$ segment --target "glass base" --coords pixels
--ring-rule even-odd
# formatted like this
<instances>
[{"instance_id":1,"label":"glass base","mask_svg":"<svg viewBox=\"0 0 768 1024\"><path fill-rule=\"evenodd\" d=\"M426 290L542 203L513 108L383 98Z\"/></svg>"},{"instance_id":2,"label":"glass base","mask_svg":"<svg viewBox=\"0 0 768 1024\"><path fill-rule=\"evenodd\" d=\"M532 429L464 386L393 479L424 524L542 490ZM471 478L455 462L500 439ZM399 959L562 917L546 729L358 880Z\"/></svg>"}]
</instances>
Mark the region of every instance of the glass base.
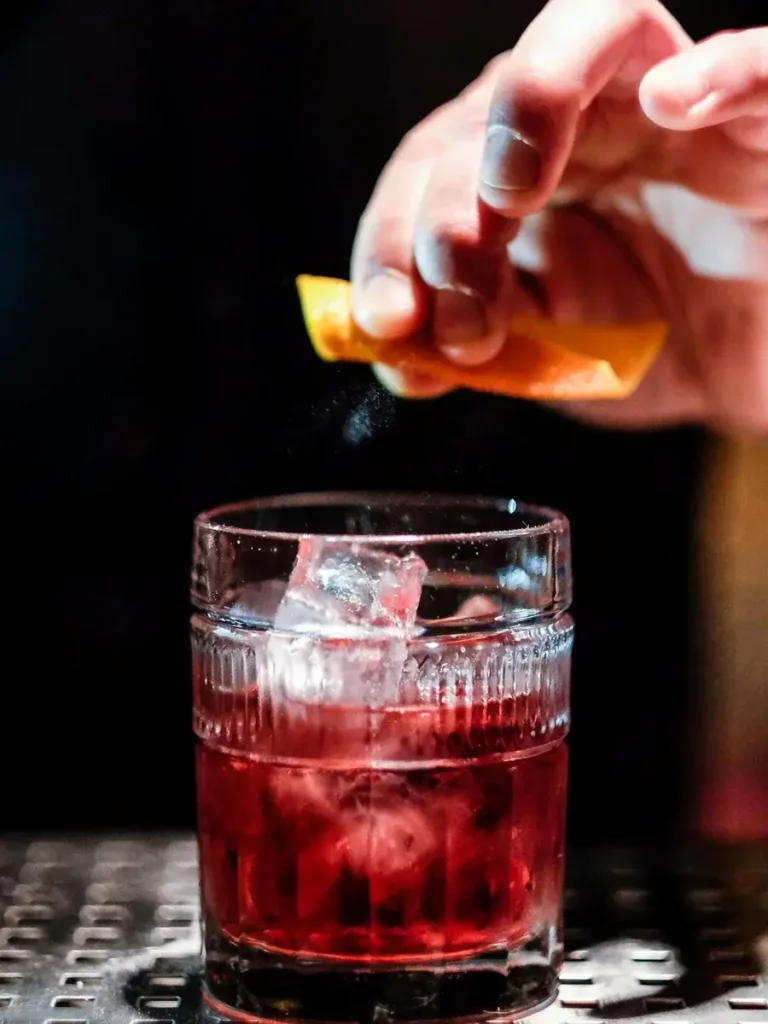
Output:
<instances>
[{"instance_id":1,"label":"glass base","mask_svg":"<svg viewBox=\"0 0 768 1024\"><path fill-rule=\"evenodd\" d=\"M354 968L326 961L297 960L236 944L223 936L207 937L204 983L204 1000L216 1014L249 1024L348 1024L424 1024L449 1021L453 1024L501 1024L531 1015L551 1004L557 993L557 968L541 956L541 949L490 952L457 961L441 961L438 968L426 969L423 963L410 970L400 964L396 969Z\"/></svg>"}]
</instances>

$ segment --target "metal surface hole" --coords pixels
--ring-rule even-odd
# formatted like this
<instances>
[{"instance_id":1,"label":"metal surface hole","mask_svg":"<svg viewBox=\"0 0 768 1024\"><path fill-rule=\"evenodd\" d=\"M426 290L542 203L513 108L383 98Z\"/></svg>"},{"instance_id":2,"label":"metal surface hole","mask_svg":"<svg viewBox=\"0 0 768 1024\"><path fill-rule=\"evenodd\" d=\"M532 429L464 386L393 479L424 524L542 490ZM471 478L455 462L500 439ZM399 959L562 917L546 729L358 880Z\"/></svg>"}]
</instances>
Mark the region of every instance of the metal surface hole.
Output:
<instances>
[{"instance_id":1,"label":"metal surface hole","mask_svg":"<svg viewBox=\"0 0 768 1024\"><path fill-rule=\"evenodd\" d=\"M678 980L678 974L674 972L660 972L653 972L643 973L637 972L634 979L642 985L670 985L675 984Z\"/></svg>"},{"instance_id":2,"label":"metal surface hole","mask_svg":"<svg viewBox=\"0 0 768 1024\"><path fill-rule=\"evenodd\" d=\"M665 949L640 949L632 952L631 959L636 962L664 962L670 960L670 951Z\"/></svg>"},{"instance_id":3,"label":"metal surface hole","mask_svg":"<svg viewBox=\"0 0 768 1024\"><path fill-rule=\"evenodd\" d=\"M156 919L160 922L172 924L176 923L190 925L197 919L197 907L181 904L163 904L157 908L155 915Z\"/></svg>"},{"instance_id":4,"label":"metal surface hole","mask_svg":"<svg viewBox=\"0 0 768 1024\"><path fill-rule=\"evenodd\" d=\"M183 975L155 975L147 977L147 986L152 988L175 989L186 987L187 982L187 978Z\"/></svg>"},{"instance_id":5,"label":"metal surface hole","mask_svg":"<svg viewBox=\"0 0 768 1024\"><path fill-rule=\"evenodd\" d=\"M711 950L707 955L707 960L712 963L740 963L749 962L750 958L749 954L743 950L739 949L721 949L719 950Z\"/></svg>"},{"instance_id":6,"label":"metal surface hole","mask_svg":"<svg viewBox=\"0 0 768 1024\"><path fill-rule=\"evenodd\" d=\"M111 927L102 927L82 926L75 929L73 937L74 943L79 946L86 946L90 944L106 944L119 943L123 936L121 929Z\"/></svg>"},{"instance_id":7,"label":"metal surface hole","mask_svg":"<svg viewBox=\"0 0 768 1024\"><path fill-rule=\"evenodd\" d=\"M83 906L78 914L83 925L88 926L113 923L126 924L130 922L132 918L131 912L125 906L108 904L97 904Z\"/></svg>"},{"instance_id":8,"label":"metal surface hole","mask_svg":"<svg viewBox=\"0 0 768 1024\"><path fill-rule=\"evenodd\" d=\"M12 946L25 945L33 945L42 942L46 937L45 931L36 927L5 927L0 930L0 945Z\"/></svg>"},{"instance_id":9,"label":"metal surface hole","mask_svg":"<svg viewBox=\"0 0 768 1024\"><path fill-rule=\"evenodd\" d=\"M0 948L0 964L17 963L30 959L32 955L30 950L9 948Z\"/></svg>"},{"instance_id":10,"label":"metal surface hole","mask_svg":"<svg viewBox=\"0 0 768 1024\"><path fill-rule=\"evenodd\" d=\"M170 957L158 956L154 962L153 969L156 974L166 974L173 975L184 971L184 966L178 957Z\"/></svg>"},{"instance_id":11,"label":"metal surface hole","mask_svg":"<svg viewBox=\"0 0 768 1024\"><path fill-rule=\"evenodd\" d=\"M738 939L738 932L733 926L724 926L722 927L714 927L702 928L699 934L702 941L708 943L713 943L735 941Z\"/></svg>"},{"instance_id":12,"label":"metal surface hole","mask_svg":"<svg viewBox=\"0 0 768 1024\"><path fill-rule=\"evenodd\" d=\"M662 941L664 937L659 929L654 927L633 927L625 929L624 934L628 937L641 942L653 942Z\"/></svg>"},{"instance_id":13,"label":"metal surface hole","mask_svg":"<svg viewBox=\"0 0 768 1024\"><path fill-rule=\"evenodd\" d=\"M69 904L68 896L62 888L42 883L20 884L13 889L13 899L16 904L49 904L58 909L66 909Z\"/></svg>"},{"instance_id":14,"label":"metal surface hole","mask_svg":"<svg viewBox=\"0 0 768 1024\"><path fill-rule=\"evenodd\" d=\"M181 839L170 842L166 849L166 858L171 861L178 859L183 859L196 860L197 852L197 843L192 839Z\"/></svg>"},{"instance_id":15,"label":"metal surface hole","mask_svg":"<svg viewBox=\"0 0 768 1024\"><path fill-rule=\"evenodd\" d=\"M129 881L138 874L142 870L142 866L138 864L130 862L114 861L116 862L102 862L95 864L91 872L91 877L94 882L114 882L118 883Z\"/></svg>"},{"instance_id":16,"label":"metal surface hole","mask_svg":"<svg viewBox=\"0 0 768 1024\"><path fill-rule=\"evenodd\" d=\"M26 863L21 869L18 876L20 882L35 884L42 883L65 884L70 880L72 873L72 865L68 863L39 861Z\"/></svg>"},{"instance_id":17,"label":"metal surface hole","mask_svg":"<svg viewBox=\"0 0 768 1024\"><path fill-rule=\"evenodd\" d=\"M75 950L68 951L66 958L67 962L71 964L100 964L106 962L113 954L106 950Z\"/></svg>"},{"instance_id":18,"label":"metal surface hole","mask_svg":"<svg viewBox=\"0 0 768 1024\"><path fill-rule=\"evenodd\" d=\"M197 858L187 858L168 862L167 869L169 873L196 874L199 869L199 864Z\"/></svg>"},{"instance_id":19,"label":"metal surface hole","mask_svg":"<svg viewBox=\"0 0 768 1024\"><path fill-rule=\"evenodd\" d=\"M12 995L0 995L0 1009L8 1008L12 1006L14 1002L16 997Z\"/></svg>"},{"instance_id":20,"label":"metal surface hole","mask_svg":"<svg viewBox=\"0 0 768 1024\"><path fill-rule=\"evenodd\" d=\"M102 981L103 977L102 973L82 973L64 974L59 981L62 986L66 986L79 988L97 985Z\"/></svg>"},{"instance_id":21,"label":"metal surface hole","mask_svg":"<svg viewBox=\"0 0 768 1024\"><path fill-rule=\"evenodd\" d=\"M7 923L12 926L19 925L28 921L49 921L53 919L54 915L54 908L46 904L27 904L25 905L14 905L7 908L4 916Z\"/></svg>"},{"instance_id":22,"label":"metal surface hole","mask_svg":"<svg viewBox=\"0 0 768 1024\"><path fill-rule=\"evenodd\" d=\"M56 862L61 864L75 860L78 854L78 848L72 843L56 841L38 841L30 844L26 850L26 857L28 861Z\"/></svg>"},{"instance_id":23,"label":"metal surface hole","mask_svg":"<svg viewBox=\"0 0 768 1024\"><path fill-rule=\"evenodd\" d=\"M561 970L560 979L560 983L564 985L592 985L594 981L592 974L587 968L576 965L565 964Z\"/></svg>"},{"instance_id":24,"label":"metal surface hole","mask_svg":"<svg viewBox=\"0 0 768 1024\"><path fill-rule=\"evenodd\" d=\"M6 986L15 985L21 982L23 976L19 973L12 973L4 972L0 974L0 986Z\"/></svg>"},{"instance_id":25,"label":"metal surface hole","mask_svg":"<svg viewBox=\"0 0 768 1024\"><path fill-rule=\"evenodd\" d=\"M68 995L64 996L55 996L51 1001L50 1005L54 1008L82 1009L92 1005L95 1001L96 997L93 995Z\"/></svg>"},{"instance_id":26,"label":"metal surface hole","mask_svg":"<svg viewBox=\"0 0 768 1024\"><path fill-rule=\"evenodd\" d=\"M564 942L566 947L570 948L579 947L583 947L589 944L591 936L587 929L579 927L577 928L566 928L564 931Z\"/></svg>"},{"instance_id":27,"label":"metal surface hole","mask_svg":"<svg viewBox=\"0 0 768 1024\"><path fill-rule=\"evenodd\" d=\"M759 977L749 974L740 974L734 973L732 974L726 974L718 975L717 981L720 986L729 988L738 987L751 987L759 985Z\"/></svg>"},{"instance_id":28,"label":"metal surface hole","mask_svg":"<svg viewBox=\"0 0 768 1024\"><path fill-rule=\"evenodd\" d=\"M621 888L615 890L613 894L613 901L616 907L622 910L630 910L646 909L649 901L649 893L646 889L632 888Z\"/></svg>"},{"instance_id":29,"label":"metal surface hole","mask_svg":"<svg viewBox=\"0 0 768 1024\"><path fill-rule=\"evenodd\" d=\"M175 1024L174 1020L168 1018L145 1017L141 1018L131 1018L129 1024Z\"/></svg>"},{"instance_id":30,"label":"metal surface hole","mask_svg":"<svg viewBox=\"0 0 768 1024\"><path fill-rule=\"evenodd\" d=\"M198 895L198 887L196 883L188 882L168 882L161 885L159 891L161 899L167 903L173 903L188 904L195 901Z\"/></svg>"},{"instance_id":31,"label":"metal surface hole","mask_svg":"<svg viewBox=\"0 0 768 1024\"><path fill-rule=\"evenodd\" d=\"M670 997L656 997L644 999L644 1005L647 1012L664 1012L681 1009L685 1008L685 1003L683 999Z\"/></svg>"},{"instance_id":32,"label":"metal surface hole","mask_svg":"<svg viewBox=\"0 0 768 1024\"><path fill-rule=\"evenodd\" d=\"M628 878L632 878L638 876L640 872L639 868L635 865L630 864L620 865L615 864L608 867L608 872L615 877Z\"/></svg>"},{"instance_id":33,"label":"metal surface hole","mask_svg":"<svg viewBox=\"0 0 768 1024\"><path fill-rule=\"evenodd\" d=\"M729 1007L734 1010L764 1010L768 1009L768 1000L759 998L729 998L728 1003Z\"/></svg>"},{"instance_id":34,"label":"metal surface hole","mask_svg":"<svg viewBox=\"0 0 768 1024\"><path fill-rule=\"evenodd\" d=\"M136 888L129 885L111 882L96 882L89 885L86 890L86 899L90 905L100 904L119 904L132 902L138 898Z\"/></svg>"},{"instance_id":35,"label":"metal surface hole","mask_svg":"<svg viewBox=\"0 0 768 1024\"><path fill-rule=\"evenodd\" d=\"M703 911L722 909L726 904L726 896L724 890L718 887L692 888L687 894L687 902L693 909Z\"/></svg>"},{"instance_id":36,"label":"metal surface hole","mask_svg":"<svg viewBox=\"0 0 768 1024\"><path fill-rule=\"evenodd\" d=\"M177 940L189 938L191 933L189 928L173 927L157 927L152 930L151 937L151 942L156 945L161 945L177 941Z\"/></svg>"},{"instance_id":37,"label":"metal surface hole","mask_svg":"<svg viewBox=\"0 0 768 1024\"><path fill-rule=\"evenodd\" d=\"M151 859L151 855L146 845L142 842L134 840L108 840L101 843L96 847L95 856L97 861L116 863L120 865L133 864Z\"/></svg>"},{"instance_id":38,"label":"metal surface hole","mask_svg":"<svg viewBox=\"0 0 768 1024\"><path fill-rule=\"evenodd\" d=\"M175 1009L179 1007L182 999L178 996L144 996L139 998L138 1003L138 1007L141 1011L152 1010Z\"/></svg>"},{"instance_id":39,"label":"metal surface hole","mask_svg":"<svg viewBox=\"0 0 768 1024\"><path fill-rule=\"evenodd\" d=\"M576 949L565 954L565 961L578 962L590 960L590 951L587 949Z\"/></svg>"},{"instance_id":40,"label":"metal surface hole","mask_svg":"<svg viewBox=\"0 0 768 1024\"><path fill-rule=\"evenodd\" d=\"M600 1007L600 1001L596 997L584 996L570 993L564 996L561 996L559 1000L560 1006L567 1009L571 1008L576 1009L594 1009Z\"/></svg>"},{"instance_id":41,"label":"metal surface hole","mask_svg":"<svg viewBox=\"0 0 768 1024\"><path fill-rule=\"evenodd\" d=\"M89 1024L86 1018L75 1018L67 1017L65 1018L47 1018L44 1022L44 1024Z\"/></svg>"}]
</instances>

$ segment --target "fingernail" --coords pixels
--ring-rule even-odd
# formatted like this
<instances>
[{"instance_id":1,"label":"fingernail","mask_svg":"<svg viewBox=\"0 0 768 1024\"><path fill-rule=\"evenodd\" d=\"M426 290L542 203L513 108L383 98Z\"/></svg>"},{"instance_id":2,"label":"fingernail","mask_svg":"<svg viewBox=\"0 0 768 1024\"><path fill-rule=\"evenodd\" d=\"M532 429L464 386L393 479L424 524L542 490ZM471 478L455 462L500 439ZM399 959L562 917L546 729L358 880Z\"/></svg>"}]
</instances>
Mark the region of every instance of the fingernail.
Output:
<instances>
[{"instance_id":1,"label":"fingernail","mask_svg":"<svg viewBox=\"0 0 768 1024\"><path fill-rule=\"evenodd\" d=\"M433 317L434 335L444 344L462 344L481 340L488 332L488 322L484 306L479 297L466 291L445 288L436 291Z\"/></svg>"},{"instance_id":2,"label":"fingernail","mask_svg":"<svg viewBox=\"0 0 768 1024\"><path fill-rule=\"evenodd\" d=\"M718 92L714 91L706 94L702 98L697 100L691 104L688 113L689 118L696 120L702 119L714 112L722 100L722 95Z\"/></svg>"},{"instance_id":3,"label":"fingernail","mask_svg":"<svg viewBox=\"0 0 768 1024\"><path fill-rule=\"evenodd\" d=\"M670 95L658 95L648 94L642 98L642 107L645 114L655 123L667 128L686 127L692 122L704 120L714 112L722 99L719 93L712 92L702 95L692 91L688 96L681 93Z\"/></svg>"},{"instance_id":4,"label":"fingernail","mask_svg":"<svg viewBox=\"0 0 768 1024\"><path fill-rule=\"evenodd\" d=\"M413 371L405 372L383 364L374 364L372 368L374 375L386 389L398 397L414 399L427 399L441 397L449 392L452 388L425 375Z\"/></svg>"},{"instance_id":5,"label":"fingernail","mask_svg":"<svg viewBox=\"0 0 768 1024\"><path fill-rule=\"evenodd\" d=\"M500 336L462 343L452 343L436 339L436 345L446 357L459 366L470 367L478 366L488 362L497 356L503 347L505 338Z\"/></svg>"},{"instance_id":6,"label":"fingernail","mask_svg":"<svg viewBox=\"0 0 768 1024\"><path fill-rule=\"evenodd\" d=\"M492 125L487 132L481 171L481 179L484 184L492 188L511 191L529 191L535 188L539 180L541 169L541 162L539 154L534 145L515 130L503 125Z\"/></svg>"},{"instance_id":7,"label":"fingernail","mask_svg":"<svg viewBox=\"0 0 768 1024\"><path fill-rule=\"evenodd\" d=\"M639 95L642 109L650 119L664 125L705 118L716 108L723 98L720 92L711 86L711 70L705 62L693 60L689 57L675 58L651 70L641 84Z\"/></svg>"},{"instance_id":8,"label":"fingernail","mask_svg":"<svg viewBox=\"0 0 768 1024\"><path fill-rule=\"evenodd\" d=\"M353 311L355 318L363 330L376 337L398 336L402 331L403 324L407 324L414 316L416 311L413 289L410 281L405 275L395 270L387 269L379 272L365 283L361 291L353 294Z\"/></svg>"}]
</instances>

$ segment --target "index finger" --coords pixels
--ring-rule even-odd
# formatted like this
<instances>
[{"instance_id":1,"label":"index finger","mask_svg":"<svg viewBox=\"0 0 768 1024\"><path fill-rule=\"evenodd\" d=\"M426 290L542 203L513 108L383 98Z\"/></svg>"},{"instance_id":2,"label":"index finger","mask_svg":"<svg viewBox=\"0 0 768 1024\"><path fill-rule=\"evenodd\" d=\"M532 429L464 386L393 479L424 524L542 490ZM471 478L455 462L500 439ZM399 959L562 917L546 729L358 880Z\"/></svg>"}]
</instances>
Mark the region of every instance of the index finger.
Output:
<instances>
[{"instance_id":1,"label":"index finger","mask_svg":"<svg viewBox=\"0 0 768 1024\"><path fill-rule=\"evenodd\" d=\"M581 116L597 95L609 85L620 95L636 94L641 80L650 67L692 44L677 20L655 0L570 0L551 0L522 36L510 54L496 84L488 126L479 193L482 199L496 211L516 217L537 211L550 199L558 186L574 143Z\"/></svg>"},{"instance_id":2,"label":"index finger","mask_svg":"<svg viewBox=\"0 0 768 1024\"><path fill-rule=\"evenodd\" d=\"M370 334L382 340L398 339L413 333L421 327L427 315L426 290L416 271L413 247L412 228L434 161L442 146L442 124L445 118L444 111L440 108L404 138L382 172L367 207L360 220L353 248L350 275L353 288L353 310L356 321Z\"/></svg>"}]
</instances>

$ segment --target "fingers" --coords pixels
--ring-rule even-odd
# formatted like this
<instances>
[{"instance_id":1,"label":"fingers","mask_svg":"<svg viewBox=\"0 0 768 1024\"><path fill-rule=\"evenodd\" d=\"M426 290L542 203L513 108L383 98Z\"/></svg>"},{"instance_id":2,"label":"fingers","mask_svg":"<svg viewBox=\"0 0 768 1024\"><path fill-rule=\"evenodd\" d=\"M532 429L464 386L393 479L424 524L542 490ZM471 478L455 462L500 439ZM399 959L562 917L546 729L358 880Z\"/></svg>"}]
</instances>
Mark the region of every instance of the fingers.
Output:
<instances>
[{"instance_id":1,"label":"fingers","mask_svg":"<svg viewBox=\"0 0 768 1024\"><path fill-rule=\"evenodd\" d=\"M411 372L405 372L389 366L379 364L373 366L373 373L384 387L395 395L402 398L427 400L441 397L454 389L423 374Z\"/></svg>"},{"instance_id":2,"label":"fingers","mask_svg":"<svg viewBox=\"0 0 768 1024\"><path fill-rule=\"evenodd\" d=\"M353 256L353 312L358 323L372 335L390 341L426 328L445 355L459 364L474 365L495 357L503 342L506 319L518 296L505 250L521 217L541 209L556 190L569 157L583 111L607 84L634 97L644 74L653 65L690 45L681 28L656 0L551 0L511 53L496 60L465 95L439 111L407 136L383 173L359 229ZM396 393L428 397L446 391L441 385L383 369L379 377Z\"/></svg>"},{"instance_id":3,"label":"fingers","mask_svg":"<svg viewBox=\"0 0 768 1024\"><path fill-rule=\"evenodd\" d=\"M366 331L386 340L407 336L426 325L435 345L458 364L475 365L495 357L503 343L512 286L512 275L505 247L514 233L514 224L486 208L477 197L477 184L492 83L492 70L450 106L417 128L404 142L384 172L360 226L353 256L353 312ZM420 376L380 366L376 373L386 386L402 396L435 397L451 389Z\"/></svg>"},{"instance_id":4,"label":"fingers","mask_svg":"<svg viewBox=\"0 0 768 1024\"><path fill-rule=\"evenodd\" d=\"M389 340L407 336L421 328L427 314L427 293L416 270L413 248L414 221L435 160L442 147L441 123L444 119L443 110L438 110L406 137L383 170L367 208L360 221L353 249L351 271L353 313L360 326L373 337Z\"/></svg>"},{"instance_id":5,"label":"fingers","mask_svg":"<svg viewBox=\"0 0 768 1024\"><path fill-rule=\"evenodd\" d=\"M680 26L656 0L585 0L575 5L572 0L551 0L521 38L499 75L492 102L481 173L480 196L492 208L508 216L518 217L539 210L556 191L571 152L582 112L609 83L616 91L636 89L646 71L654 64L686 48L690 42Z\"/></svg>"},{"instance_id":6,"label":"fingers","mask_svg":"<svg viewBox=\"0 0 768 1024\"><path fill-rule=\"evenodd\" d=\"M486 207L476 196L488 106L488 91L475 89L457 103L455 115L448 127L450 138L434 165L416 217L413 245L416 265L422 280L432 289L432 327L435 343L447 357L462 365L478 365L496 356L504 341L511 286L511 274L506 248L514 232L514 225Z\"/></svg>"},{"instance_id":7,"label":"fingers","mask_svg":"<svg viewBox=\"0 0 768 1024\"><path fill-rule=\"evenodd\" d=\"M664 62L647 74L640 87L640 99L647 116L665 128L681 131L700 130L699 145L676 147L677 163L672 170L672 177L691 191L750 213L765 216L768 208L768 28L718 34L708 39L689 51Z\"/></svg>"},{"instance_id":8,"label":"fingers","mask_svg":"<svg viewBox=\"0 0 768 1024\"><path fill-rule=\"evenodd\" d=\"M732 126L730 134L744 144L768 150L768 30L764 27L740 32L725 32L709 38L689 51L662 62L645 76L640 89L640 100L648 117L664 128L683 131L702 128L739 120L740 124Z\"/></svg>"}]
</instances>

